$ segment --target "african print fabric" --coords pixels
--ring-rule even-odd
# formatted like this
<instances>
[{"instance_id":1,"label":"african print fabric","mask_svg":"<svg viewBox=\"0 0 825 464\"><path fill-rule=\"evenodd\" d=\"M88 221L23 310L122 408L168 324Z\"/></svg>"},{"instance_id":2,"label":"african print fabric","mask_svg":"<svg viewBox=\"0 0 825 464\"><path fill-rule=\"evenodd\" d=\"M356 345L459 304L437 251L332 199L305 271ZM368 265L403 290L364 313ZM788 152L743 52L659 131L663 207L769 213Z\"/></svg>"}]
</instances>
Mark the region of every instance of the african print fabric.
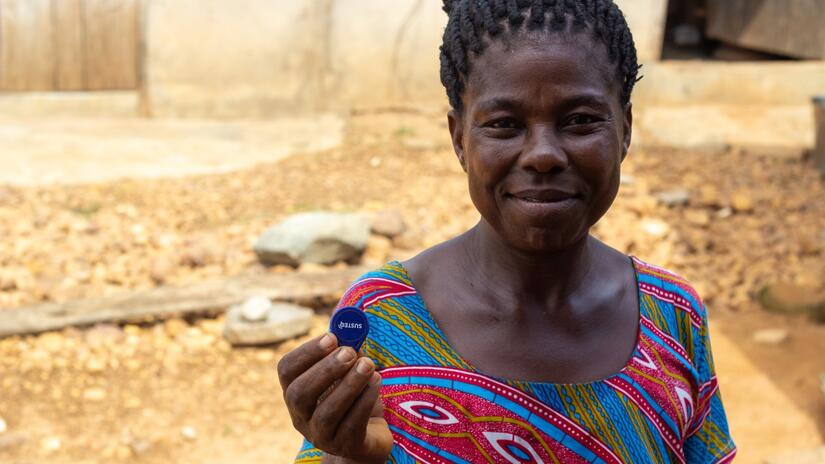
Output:
<instances>
[{"instance_id":1,"label":"african print fabric","mask_svg":"<svg viewBox=\"0 0 825 464\"><path fill-rule=\"evenodd\" d=\"M706 306L685 279L634 258L640 300L640 327L636 348L628 364L617 373L601 381L582 384L558 384L501 380L479 373L453 350L436 324L400 262L393 262L358 279L345 294L338 306L358 306L367 313L371 329L363 352L375 362L382 376L381 396L395 443L388 463L514 463L729 463L737 452L730 435L713 365L708 334ZM322 453L306 441L295 463L321 463Z\"/></svg>"}]
</instances>

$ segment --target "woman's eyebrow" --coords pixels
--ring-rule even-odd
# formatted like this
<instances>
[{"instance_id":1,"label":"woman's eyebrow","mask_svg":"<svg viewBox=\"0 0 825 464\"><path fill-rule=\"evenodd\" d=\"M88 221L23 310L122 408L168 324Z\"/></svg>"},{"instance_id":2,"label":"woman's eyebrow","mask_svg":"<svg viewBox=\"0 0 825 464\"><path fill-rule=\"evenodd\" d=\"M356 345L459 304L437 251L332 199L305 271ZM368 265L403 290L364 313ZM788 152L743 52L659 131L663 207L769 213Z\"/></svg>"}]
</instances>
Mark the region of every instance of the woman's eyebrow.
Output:
<instances>
[{"instance_id":1,"label":"woman's eyebrow","mask_svg":"<svg viewBox=\"0 0 825 464\"><path fill-rule=\"evenodd\" d=\"M481 112L488 112L498 110L512 110L519 109L523 106L518 100L506 97L494 97L483 101L476 104L476 111Z\"/></svg>"},{"instance_id":2,"label":"woman's eyebrow","mask_svg":"<svg viewBox=\"0 0 825 464\"><path fill-rule=\"evenodd\" d=\"M576 95L564 100L564 106L569 107L586 106L595 107L601 109L606 109L610 107L608 100L601 96L590 94L584 94L582 95Z\"/></svg>"}]
</instances>

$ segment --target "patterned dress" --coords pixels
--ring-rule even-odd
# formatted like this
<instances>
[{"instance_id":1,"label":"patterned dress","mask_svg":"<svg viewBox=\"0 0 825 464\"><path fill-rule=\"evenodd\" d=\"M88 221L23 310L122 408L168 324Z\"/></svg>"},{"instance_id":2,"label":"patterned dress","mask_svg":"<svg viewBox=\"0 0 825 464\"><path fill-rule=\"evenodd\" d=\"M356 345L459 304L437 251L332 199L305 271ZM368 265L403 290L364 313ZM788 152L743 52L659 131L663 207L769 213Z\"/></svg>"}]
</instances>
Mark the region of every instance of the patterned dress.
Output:
<instances>
[{"instance_id":1,"label":"patterned dress","mask_svg":"<svg viewBox=\"0 0 825 464\"><path fill-rule=\"evenodd\" d=\"M383 375L381 395L395 444L388 463L515 463L729 463L737 451L731 438L715 374L708 335L707 310L696 293L684 279L634 258L640 302L640 331L632 359L619 372L603 380L582 384L558 384L504 380L481 374L452 348L431 316L403 266L395 261L358 279L344 295L339 305L363 307L369 319L371 330L364 349ZM320 463L323 454L306 441L295 463Z\"/></svg>"}]
</instances>

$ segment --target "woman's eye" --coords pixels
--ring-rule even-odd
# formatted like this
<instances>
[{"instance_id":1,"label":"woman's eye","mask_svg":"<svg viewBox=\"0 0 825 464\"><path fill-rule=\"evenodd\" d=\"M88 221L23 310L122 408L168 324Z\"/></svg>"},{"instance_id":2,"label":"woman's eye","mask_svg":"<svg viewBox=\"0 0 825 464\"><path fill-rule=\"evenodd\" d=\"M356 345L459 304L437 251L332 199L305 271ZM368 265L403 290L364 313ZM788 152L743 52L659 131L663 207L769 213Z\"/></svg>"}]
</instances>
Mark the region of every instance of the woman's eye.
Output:
<instances>
[{"instance_id":1,"label":"woman's eye","mask_svg":"<svg viewBox=\"0 0 825 464\"><path fill-rule=\"evenodd\" d=\"M597 122L600 120L597 117L585 114L575 114L568 120L568 124L573 125L583 125L592 124Z\"/></svg>"},{"instance_id":2,"label":"woman's eye","mask_svg":"<svg viewBox=\"0 0 825 464\"><path fill-rule=\"evenodd\" d=\"M487 124L487 128L488 127L495 129L515 129L519 128L519 124L515 119L509 118L503 118L501 119L495 120Z\"/></svg>"}]
</instances>

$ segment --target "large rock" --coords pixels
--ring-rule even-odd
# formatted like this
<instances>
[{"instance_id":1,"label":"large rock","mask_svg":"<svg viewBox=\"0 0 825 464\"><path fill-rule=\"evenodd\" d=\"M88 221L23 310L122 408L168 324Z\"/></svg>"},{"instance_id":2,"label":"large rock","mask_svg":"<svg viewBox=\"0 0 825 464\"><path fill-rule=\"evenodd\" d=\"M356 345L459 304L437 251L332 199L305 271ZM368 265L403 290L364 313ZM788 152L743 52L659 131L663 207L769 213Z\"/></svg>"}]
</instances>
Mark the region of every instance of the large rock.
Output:
<instances>
[{"instance_id":1,"label":"large rock","mask_svg":"<svg viewBox=\"0 0 825 464\"><path fill-rule=\"evenodd\" d=\"M773 312L792 314L796 313L805 314L820 322L825 322L825 294L813 288L787 283L781 283L767 286L760 290L758 297L760 303L764 309Z\"/></svg>"},{"instance_id":2,"label":"large rock","mask_svg":"<svg viewBox=\"0 0 825 464\"><path fill-rule=\"evenodd\" d=\"M355 262L364 250L370 235L370 221L361 215L323 212L313 212L294 215L267 230L259 239L253 248L261 262L266 265L285 264L295 266L305 263L331 264L340 261Z\"/></svg>"},{"instance_id":3,"label":"large rock","mask_svg":"<svg viewBox=\"0 0 825 464\"><path fill-rule=\"evenodd\" d=\"M238 305L231 308L227 315L224 336L227 341L234 345L263 345L281 342L307 333L311 327L313 310L288 303L273 303L266 313L266 317L258 321L248 321L244 316L244 305Z\"/></svg>"}]
</instances>

